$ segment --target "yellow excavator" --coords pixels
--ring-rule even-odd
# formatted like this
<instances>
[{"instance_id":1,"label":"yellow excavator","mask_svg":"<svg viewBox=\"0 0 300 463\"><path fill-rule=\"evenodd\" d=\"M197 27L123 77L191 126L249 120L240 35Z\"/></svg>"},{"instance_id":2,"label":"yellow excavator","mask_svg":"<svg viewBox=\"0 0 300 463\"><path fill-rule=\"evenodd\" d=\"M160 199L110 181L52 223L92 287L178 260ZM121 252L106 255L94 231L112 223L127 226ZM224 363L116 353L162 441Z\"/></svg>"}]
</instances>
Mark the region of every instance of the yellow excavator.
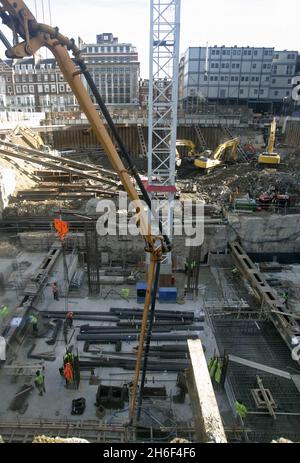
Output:
<instances>
[{"instance_id":1,"label":"yellow excavator","mask_svg":"<svg viewBox=\"0 0 300 463\"><path fill-rule=\"evenodd\" d=\"M259 155L258 162L258 164L262 165L266 165L270 166L279 165L281 161L280 155L274 151L275 147L276 133L276 126L277 128L276 118L274 118L272 122L271 127L267 150Z\"/></svg>"},{"instance_id":2,"label":"yellow excavator","mask_svg":"<svg viewBox=\"0 0 300 463\"><path fill-rule=\"evenodd\" d=\"M229 140L219 145L214 151L210 150L206 150L201 154L199 158L194 161L194 165L198 168L202 169L205 173L216 167L222 165L226 162L231 161L236 161L238 156L237 148L240 142L239 138L234 138L236 139Z\"/></svg>"},{"instance_id":3,"label":"yellow excavator","mask_svg":"<svg viewBox=\"0 0 300 463\"><path fill-rule=\"evenodd\" d=\"M188 153L187 155L189 158L194 156L196 147L195 143L190 140L184 139L180 139L176 140L176 147L180 146L187 147L188 149ZM176 165L179 167L181 165L182 161L182 156L176 148Z\"/></svg>"}]
</instances>

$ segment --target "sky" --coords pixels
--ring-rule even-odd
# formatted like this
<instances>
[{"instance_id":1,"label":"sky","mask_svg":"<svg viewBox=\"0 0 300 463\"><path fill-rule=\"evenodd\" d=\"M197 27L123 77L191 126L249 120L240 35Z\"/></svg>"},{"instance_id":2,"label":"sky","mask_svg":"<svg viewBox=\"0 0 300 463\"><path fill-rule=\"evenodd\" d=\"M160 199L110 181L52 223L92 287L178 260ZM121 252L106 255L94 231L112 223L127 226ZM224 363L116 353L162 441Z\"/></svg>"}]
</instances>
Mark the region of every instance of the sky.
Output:
<instances>
[{"instance_id":1,"label":"sky","mask_svg":"<svg viewBox=\"0 0 300 463\"><path fill-rule=\"evenodd\" d=\"M196 0L181 0L181 34L180 43L181 54L190 46L205 46L207 42L211 46L217 45L257 46L274 47L280 50L288 49L293 50L300 50L299 37L299 22L300 4L299 0L241 0L214 0L210 1ZM25 0L26 4L35 15L37 6L37 19L41 22L50 23L49 5L50 4L52 26L58 26L63 34L76 39L79 35L86 43L95 43L96 33L111 32L123 42L133 43L137 48L141 65L141 77L148 78L149 56L150 0ZM1 28L9 38L8 29L2 25Z\"/></svg>"}]
</instances>

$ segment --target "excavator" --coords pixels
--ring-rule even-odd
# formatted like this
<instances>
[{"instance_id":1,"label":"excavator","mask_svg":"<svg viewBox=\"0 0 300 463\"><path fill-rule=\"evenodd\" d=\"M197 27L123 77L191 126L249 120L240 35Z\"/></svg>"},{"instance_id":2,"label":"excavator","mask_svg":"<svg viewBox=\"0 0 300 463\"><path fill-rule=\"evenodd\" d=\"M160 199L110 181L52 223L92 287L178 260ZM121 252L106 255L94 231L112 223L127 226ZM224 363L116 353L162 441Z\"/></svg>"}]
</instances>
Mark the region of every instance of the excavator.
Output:
<instances>
[{"instance_id":1,"label":"excavator","mask_svg":"<svg viewBox=\"0 0 300 463\"><path fill-rule=\"evenodd\" d=\"M231 161L236 162L238 155L237 148L240 142L239 138L234 138L236 139L229 140L219 145L214 151L210 150L206 150L194 161L194 165L198 168L200 168L203 172L208 173L212 169L218 166L222 165L226 162Z\"/></svg>"},{"instance_id":2,"label":"excavator","mask_svg":"<svg viewBox=\"0 0 300 463\"><path fill-rule=\"evenodd\" d=\"M184 139L179 139L177 140L176 141L176 147L182 146L188 148L188 156L189 158L193 156L194 156L196 147L195 143L190 140ZM176 148L176 164L179 168L182 162L182 156Z\"/></svg>"},{"instance_id":3,"label":"excavator","mask_svg":"<svg viewBox=\"0 0 300 463\"><path fill-rule=\"evenodd\" d=\"M139 419L144 387L150 341L155 314L155 308L161 262L166 254L171 252L172 246L169 238L164 231L162 223L158 219L159 229L158 234L153 234L149 220L131 177L135 180L150 211L155 214L152 208L151 200L126 147L123 142L106 106L94 82L74 39L70 39L60 33L59 29L38 22L23 0L0 0L0 15L2 22L13 31L13 46L6 39L6 56L10 59L20 59L32 56L45 46L53 54L64 77L70 86L82 110L85 114L98 141L105 151L111 163L114 170L118 175L131 201L135 201L136 207L136 222L145 241L145 250L150 256L147 278L147 284L134 377L131 393L129 423ZM81 78L83 75L101 111L96 108ZM104 117L116 143L117 148L104 123ZM142 367L142 380L139 388L140 371ZM136 418L136 407L138 401L138 413ZM73 53L73 60L69 53Z\"/></svg>"},{"instance_id":4,"label":"excavator","mask_svg":"<svg viewBox=\"0 0 300 463\"><path fill-rule=\"evenodd\" d=\"M258 164L261 165L275 166L280 164L281 160L280 155L274 151L275 147L276 135L276 126L277 128L276 118L274 118L271 124L271 128L267 147L266 151L260 154L258 158Z\"/></svg>"}]
</instances>

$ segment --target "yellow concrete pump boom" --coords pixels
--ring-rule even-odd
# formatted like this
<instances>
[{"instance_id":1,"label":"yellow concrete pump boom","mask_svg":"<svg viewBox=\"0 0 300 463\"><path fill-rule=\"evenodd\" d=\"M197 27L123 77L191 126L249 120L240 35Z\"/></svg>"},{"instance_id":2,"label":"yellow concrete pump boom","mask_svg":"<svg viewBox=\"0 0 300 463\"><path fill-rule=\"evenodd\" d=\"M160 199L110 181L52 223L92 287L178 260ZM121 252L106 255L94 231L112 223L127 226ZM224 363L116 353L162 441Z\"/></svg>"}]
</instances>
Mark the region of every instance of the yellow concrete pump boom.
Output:
<instances>
[{"instance_id":1,"label":"yellow concrete pump boom","mask_svg":"<svg viewBox=\"0 0 300 463\"><path fill-rule=\"evenodd\" d=\"M137 223L146 242L146 250L151 255L147 281L147 285L136 366L135 370L130 409L130 423L134 418L140 372L142 363L149 310L151 304L151 312L155 310L155 297L158 284L160 263L164 254L171 251L171 245L167 236L163 234L162 225L160 224L160 235L152 235L150 225L137 191L131 179L131 175L135 178L144 200L151 210L151 201L126 148L121 139L106 107L92 79L74 39L69 39L61 34L58 28L53 28L47 25L40 24L22 0L1 0L0 5L0 15L4 24L12 30L14 42L12 48L7 49L6 54L7 58L20 59L33 55L42 47L47 47L53 54L56 59L60 69L78 101L79 105L89 121L94 132L99 142L104 149L115 171L118 175L131 201L135 201L137 214ZM94 95L118 145L120 151L128 167L126 168L108 132L79 75L83 74ZM72 51L74 57L73 61L67 51ZM142 391L140 391L140 405L141 403Z\"/></svg>"},{"instance_id":2,"label":"yellow concrete pump boom","mask_svg":"<svg viewBox=\"0 0 300 463\"><path fill-rule=\"evenodd\" d=\"M272 165L276 165L280 164L281 160L281 158L279 154L275 152L276 130L277 127L276 118L273 118L273 120L271 124L270 133L268 143L266 151L260 154L258 159L258 163L261 164Z\"/></svg>"}]
</instances>

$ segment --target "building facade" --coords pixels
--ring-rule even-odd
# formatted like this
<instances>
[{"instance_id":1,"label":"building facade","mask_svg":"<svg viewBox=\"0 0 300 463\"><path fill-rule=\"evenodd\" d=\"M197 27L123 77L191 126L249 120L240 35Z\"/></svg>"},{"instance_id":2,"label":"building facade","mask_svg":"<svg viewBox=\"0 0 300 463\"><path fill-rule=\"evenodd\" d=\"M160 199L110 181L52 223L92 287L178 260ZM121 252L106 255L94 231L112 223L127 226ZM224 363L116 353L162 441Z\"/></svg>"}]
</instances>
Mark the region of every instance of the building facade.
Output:
<instances>
[{"instance_id":1,"label":"building facade","mask_svg":"<svg viewBox=\"0 0 300 463\"><path fill-rule=\"evenodd\" d=\"M67 112L79 111L78 103L57 64L55 59L43 59L35 60L31 58L29 59L0 61L0 81L4 78L5 86L5 97L4 106L0 108L11 111L34 112Z\"/></svg>"},{"instance_id":2,"label":"building facade","mask_svg":"<svg viewBox=\"0 0 300 463\"><path fill-rule=\"evenodd\" d=\"M96 36L96 43L92 44L81 43L80 47L83 56L96 85L104 101L107 105L124 106L139 106L139 77L140 65L136 48L131 43L120 43L117 38L110 33L104 33Z\"/></svg>"},{"instance_id":3,"label":"building facade","mask_svg":"<svg viewBox=\"0 0 300 463\"><path fill-rule=\"evenodd\" d=\"M276 51L272 48L238 47L219 47L192 47L188 49L180 61L179 80L179 97L182 107L187 108L196 101L211 101L229 104L240 104L247 103L254 106L269 109L272 104L281 104L288 99L291 99L293 85L292 81L296 71L298 52L294 51Z\"/></svg>"}]
</instances>

